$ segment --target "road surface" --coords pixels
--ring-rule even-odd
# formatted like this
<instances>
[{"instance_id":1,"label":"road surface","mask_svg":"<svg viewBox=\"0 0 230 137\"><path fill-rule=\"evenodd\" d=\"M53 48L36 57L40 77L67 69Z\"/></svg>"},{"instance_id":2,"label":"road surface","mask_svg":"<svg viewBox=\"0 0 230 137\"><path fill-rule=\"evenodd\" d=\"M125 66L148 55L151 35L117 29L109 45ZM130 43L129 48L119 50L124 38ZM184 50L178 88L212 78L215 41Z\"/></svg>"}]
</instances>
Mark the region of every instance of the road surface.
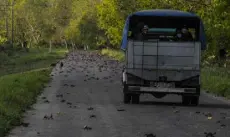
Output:
<instances>
[{"instance_id":1,"label":"road surface","mask_svg":"<svg viewBox=\"0 0 230 137\"><path fill-rule=\"evenodd\" d=\"M52 73L52 80L45 89L43 94L38 99L37 104L34 105L33 110L28 111L25 117L24 125L16 128L10 133L9 137L142 137L146 136L151 137L212 137L204 134L206 132L211 134L216 132L215 137L230 137L230 106L228 102L222 99L216 98L206 94L202 94L199 107L189 107L181 106L181 96L168 96L162 99L157 99L150 95L145 95L141 96L141 103L137 105L131 104L122 104L122 97L121 74L122 64L106 57L101 57L94 52L76 51L63 60L64 65L62 69L58 63Z\"/></svg>"}]
</instances>

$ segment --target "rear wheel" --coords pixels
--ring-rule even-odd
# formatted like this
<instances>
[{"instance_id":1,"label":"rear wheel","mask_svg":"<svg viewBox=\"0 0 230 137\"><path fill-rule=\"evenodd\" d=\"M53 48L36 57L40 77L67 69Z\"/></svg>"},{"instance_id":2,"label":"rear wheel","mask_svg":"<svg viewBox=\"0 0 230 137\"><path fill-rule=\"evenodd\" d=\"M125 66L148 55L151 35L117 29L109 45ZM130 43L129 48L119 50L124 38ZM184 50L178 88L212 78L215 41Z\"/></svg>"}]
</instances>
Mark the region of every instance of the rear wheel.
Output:
<instances>
[{"instance_id":1,"label":"rear wheel","mask_svg":"<svg viewBox=\"0 0 230 137\"><path fill-rule=\"evenodd\" d=\"M192 96L191 99L191 105L196 106L200 105L199 104L199 96Z\"/></svg>"},{"instance_id":2,"label":"rear wheel","mask_svg":"<svg viewBox=\"0 0 230 137\"><path fill-rule=\"evenodd\" d=\"M130 103L131 99L131 95L127 93L123 93L123 102L126 104Z\"/></svg>"},{"instance_id":3,"label":"rear wheel","mask_svg":"<svg viewBox=\"0 0 230 137\"><path fill-rule=\"evenodd\" d=\"M139 104L140 100L140 95L138 94L133 94L132 97L132 103L135 104Z\"/></svg>"},{"instance_id":4,"label":"rear wheel","mask_svg":"<svg viewBox=\"0 0 230 137\"><path fill-rule=\"evenodd\" d=\"M182 96L182 104L185 105L190 105L195 106L199 105L199 96Z\"/></svg>"},{"instance_id":5,"label":"rear wheel","mask_svg":"<svg viewBox=\"0 0 230 137\"><path fill-rule=\"evenodd\" d=\"M128 91L128 87L125 83L123 86L123 102L126 104L130 103L132 95L131 97L131 94L127 93Z\"/></svg>"},{"instance_id":6,"label":"rear wheel","mask_svg":"<svg viewBox=\"0 0 230 137\"><path fill-rule=\"evenodd\" d=\"M190 103L190 97L188 96L182 96L182 104L185 105L189 105Z\"/></svg>"}]
</instances>

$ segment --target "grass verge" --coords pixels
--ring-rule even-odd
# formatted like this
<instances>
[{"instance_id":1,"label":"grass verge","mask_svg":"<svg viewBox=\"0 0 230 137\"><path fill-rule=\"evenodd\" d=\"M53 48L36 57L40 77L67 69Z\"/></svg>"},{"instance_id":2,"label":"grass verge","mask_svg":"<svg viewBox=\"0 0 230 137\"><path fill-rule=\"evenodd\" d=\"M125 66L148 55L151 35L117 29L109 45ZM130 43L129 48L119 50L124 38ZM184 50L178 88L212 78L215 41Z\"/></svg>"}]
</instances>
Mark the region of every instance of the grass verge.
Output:
<instances>
[{"instance_id":1,"label":"grass verge","mask_svg":"<svg viewBox=\"0 0 230 137\"><path fill-rule=\"evenodd\" d=\"M39 68L42 68L47 67L47 64L50 64L64 57L67 52L67 50L63 49L52 49L54 50L50 53L49 54L48 49L30 49L30 52L26 53L27 52L16 52L11 56L5 58L5 59L3 57L3 60L6 60L3 64L0 64L0 76L16 73L21 72L23 72Z\"/></svg>"},{"instance_id":2,"label":"grass verge","mask_svg":"<svg viewBox=\"0 0 230 137\"><path fill-rule=\"evenodd\" d=\"M42 50L32 50L28 53L21 52L9 57L7 63L3 65L5 66L0 68L0 98L0 137L4 136L8 131L14 127L22 124L22 120L23 114L32 104L36 102L36 98L41 92L45 85L50 79L49 75L52 69L49 65L56 62L65 56L66 51L61 49L54 50L52 53L48 53L46 48Z\"/></svg>"},{"instance_id":3,"label":"grass verge","mask_svg":"<svg viewBox=\"0 0 230 137\"><path fill-rule=\"evenodd\" d=\"M230 99L230 71L229 71L225 68L214 68L206 67L201 69L201 77L202 89L219 96L228 97L226 98ZM121 52L123 51L117 51L109 49L103 49L101 52L102 55L111 56L109 57L115 58L115 59L120 61L124 61L124 53Z\"/></svg>"},{"instance_id":4,"label":"grass verge","mask_svg":"<svg viewBox=\"0 0 230 137\"><path fill-rule=\"evenodd\" d=\"M206 68L202 68L201 74L202 88L206 90L210 93L212 93L218 96L226 97L226 98L230 99L230 71L225 68L220 68L208 67L210 68L204 67Z\"/></svg>"}]
</instances>

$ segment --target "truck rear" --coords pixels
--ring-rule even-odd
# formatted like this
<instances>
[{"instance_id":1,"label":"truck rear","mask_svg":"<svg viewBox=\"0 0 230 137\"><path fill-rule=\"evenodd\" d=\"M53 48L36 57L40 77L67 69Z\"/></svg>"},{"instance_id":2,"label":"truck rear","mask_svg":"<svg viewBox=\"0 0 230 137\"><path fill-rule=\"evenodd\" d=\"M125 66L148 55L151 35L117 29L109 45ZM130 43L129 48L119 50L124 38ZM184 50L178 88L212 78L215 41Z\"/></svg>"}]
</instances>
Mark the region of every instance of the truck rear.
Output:
<instances>
[{"instance_id":1,"label":"truck rear","mask_svg":"<svg viewBox=\"0 0 230 137\"><path fill-rule=\"evenodd\" d=\"M125 53L125 66L123 72L123 91L124 97L123 99L124 103L139 103L141 94L151 94L157 98L161 98L169 94L182 95L182 103L186 105L199 105L200 87L200 74L201 48L203 43L200 39L200 19L182 17L184 18L165 17L157 18L158 23L149 21L149 16L143 18L137 17L129 19L129 25L134 26L139 23L134 21L145 22L145 26L148 26L148 32L144 35L145 39L136 39L134 35L128 36ZM178 31L185 26L185 24L193 39L186 40L178 39L177 35ZM130 33L136 33L133 28ZM170 21L167 24L166 20Z\"/></svg>"}]
</instances>

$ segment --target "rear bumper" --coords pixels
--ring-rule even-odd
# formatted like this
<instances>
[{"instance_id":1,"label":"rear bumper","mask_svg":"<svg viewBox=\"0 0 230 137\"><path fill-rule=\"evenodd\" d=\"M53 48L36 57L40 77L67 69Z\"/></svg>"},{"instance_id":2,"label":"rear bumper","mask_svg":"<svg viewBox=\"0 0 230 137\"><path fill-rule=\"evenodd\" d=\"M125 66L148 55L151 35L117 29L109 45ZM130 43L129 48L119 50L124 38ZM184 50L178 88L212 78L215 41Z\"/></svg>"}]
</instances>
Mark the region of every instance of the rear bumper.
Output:
<instances>
[{"instance_id":1,"label":"rear bumper","mask_svg":"<svg viewBox=\"0 0 230 137\"><path fill-rule=\"evenodd\" d=\"M153 94L168 94L185 95L195 95L199 96L200 94L199 90L196 88L162 88L142 86L135 86L129 85L125 85L125 88L128 89L124 91L127 93L131 93L140 94L144 93Z\"/></svg>"},{"instance_id":2,"label":"rear bumper","mask_svg":"<svg viewBox=\"0 0 230 137\"><path fill-rule=\"evenodd\" d=\"M162 82L171 83L175 83L175 87L178 88L200 88L200 75L192 76L194 77L189 77L189 78L178 81L167 81L169 80L163 81L156 80L154 81L146 80L144 79L133 75L125 72L123 70L122 76L123 74L122 79L122 84L125 84L131 86L137 86L141 87L139 86L149 87L151 82Z\"/></svg>"}]
</instances>

